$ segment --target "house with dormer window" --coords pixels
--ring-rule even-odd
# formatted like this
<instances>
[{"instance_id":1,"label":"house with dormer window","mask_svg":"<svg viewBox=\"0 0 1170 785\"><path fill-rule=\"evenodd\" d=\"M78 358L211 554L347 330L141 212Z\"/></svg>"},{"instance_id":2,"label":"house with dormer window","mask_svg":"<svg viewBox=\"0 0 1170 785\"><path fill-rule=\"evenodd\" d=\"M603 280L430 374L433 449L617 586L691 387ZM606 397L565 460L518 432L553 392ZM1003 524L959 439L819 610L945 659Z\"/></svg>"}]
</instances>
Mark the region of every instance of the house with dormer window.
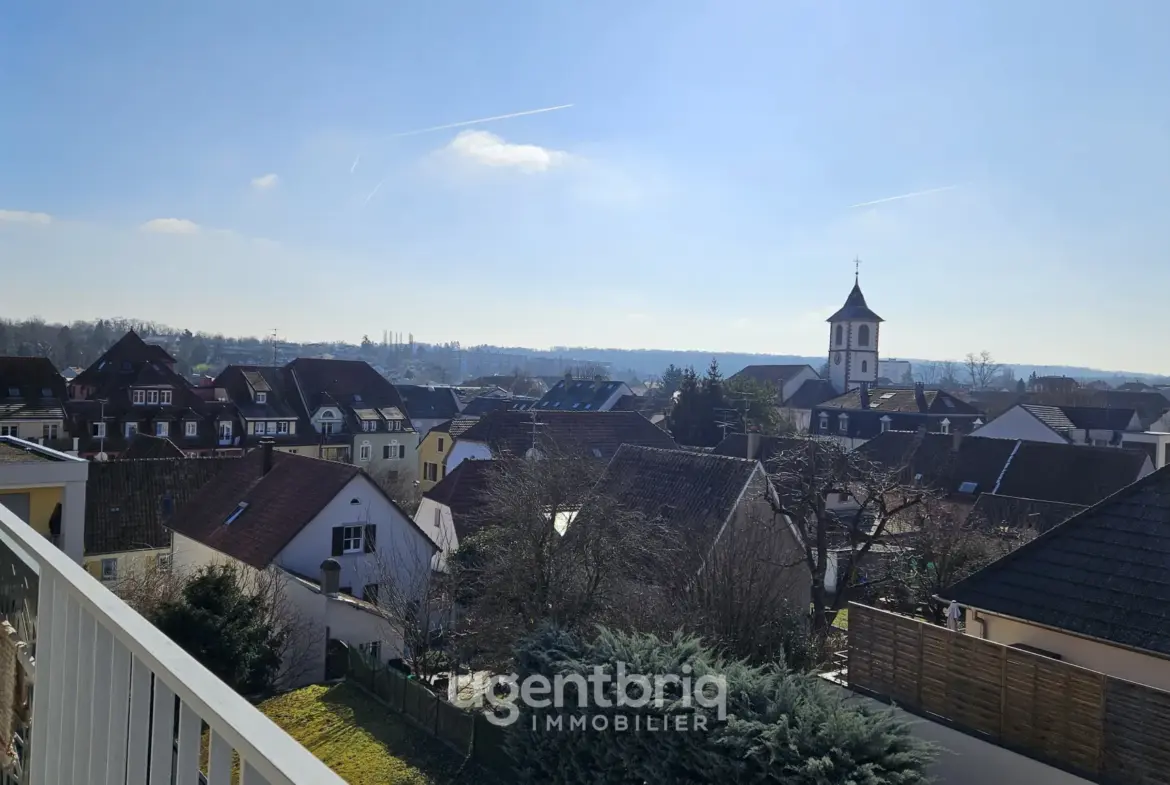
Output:
<instances>
[{"instance_id":1,"label":"house with dormer window","mask_svg":"<svg viewBox=\"0 0 1170 785\"><path fill-rule=\"evenodd\" d=\"M197 388L174 370L175 359L162 347L148 343L131 330L112 346L89 367L69 381L65 408L70 434L78 440L78 455L117 457L139 433L169 439L187 455L238 455L243 453L239 438L244 429L237 410L230 401L204 396L205 388Z\"/></svg>"},{"instance_id":2,"label":"house with dormer window","mask_svg":"<svg viewBox=\"0 0 1170 785\"><path fill-rule=\"evenodd\" d=\"M66 396L65 382L49 359L40 357L0 357L0 436L9 436L44 444L55 449L68 449L64 403Z\"/></svg>"},{"instance_id":3,"label":"house with dormer window","mask_svg":"<svg viewBox=\"0 0 1170 785\"><path fill-rule=\"evenodd\" d=\"M271 438L277 451L318 457L318 440L316 431L301 415L295 404L296 391L291 389L289 377L284 368L273 366L255 366L229 365L210 383L217 398L229 400L239 414L241 444L245 450L255 448L263 438Z\"/></svg>"}]
</instances>

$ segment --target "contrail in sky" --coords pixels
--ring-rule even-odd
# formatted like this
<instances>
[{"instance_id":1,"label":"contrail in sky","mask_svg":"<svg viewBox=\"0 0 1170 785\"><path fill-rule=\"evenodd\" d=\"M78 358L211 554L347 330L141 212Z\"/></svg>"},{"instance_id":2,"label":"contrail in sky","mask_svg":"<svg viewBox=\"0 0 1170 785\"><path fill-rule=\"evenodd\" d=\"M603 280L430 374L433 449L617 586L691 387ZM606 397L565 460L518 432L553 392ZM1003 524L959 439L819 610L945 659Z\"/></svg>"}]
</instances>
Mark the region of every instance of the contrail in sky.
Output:
<instances>
[{"instance_id":1,"label":"contrail in sky","mask_svg":"<svg viewBox=\"0 0 1170 785\"><path fill-rule=\"evenodd\" d=\"M360 153L355 159L352 165L350 171L352 175L355 171L357 166L360 161L361 155L360 157Z\"/></svg>"},{"instance_id":2,"label":"contrail in sky","mask_svg":"<svg viewBox=\"0 0 1170 785\"><path fill-rule=\"evenodd\" d=\"M959 187L958 185L950 185L884 198L850 205L848 209L852 209L922 196L926 195L955 189Z\"/></svg>"},{"instance_id":3,"label":"contrail in sky","mask_svg":"<svg viewBox=\"0 0 1170 785\"><path fill-rule=\"evenodd\" d=\"M391 134L389 138L399 138L477 124L534 115L571 108L574 104L561 105L512 113L458 122L425 128Z\"/></svg>"},{"instance_id":4,"label":"contrail in sky","mask_svg":"<svg viewBox=\"0 0 1170 785\"><path fill-rule=\"evenodd\" d=\"M362 204L367 204L376 194L382 186L385 180L381 180L367 196Z\"/></svg>"}]
</instances>

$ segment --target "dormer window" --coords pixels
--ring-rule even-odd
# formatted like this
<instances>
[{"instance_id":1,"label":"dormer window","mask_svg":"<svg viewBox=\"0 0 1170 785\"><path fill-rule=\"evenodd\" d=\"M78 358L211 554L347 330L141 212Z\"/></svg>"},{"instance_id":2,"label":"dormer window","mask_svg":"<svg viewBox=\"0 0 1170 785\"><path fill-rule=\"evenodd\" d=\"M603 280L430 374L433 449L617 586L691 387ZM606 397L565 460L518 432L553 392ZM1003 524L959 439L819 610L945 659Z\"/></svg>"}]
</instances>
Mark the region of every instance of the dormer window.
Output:
<instances>
[{"instance_id":1,"label":"dormer window","mask_svg":"<svg viewBox=\"0 0 1170 785\"><path fill-rule=\"evenodd\" d=\"M139 389L132 390L132 403L136 405L144 404L146 400L146 391Z\"/></svg>"},{"instance_id":2,"label":"dormer window","mask_svg":"<svg viewBox=\"0 0 1170 785\"><path fill-rule=\"evenodd\" d=\"M185 424L185 436L190 438L197 436L198 425L197 421L187 421Z\"/></svg>"},{"instance_id":3,"label":"dormer window","mask_svg":"<svg viewBox=\"0 0 1170 785\"><path fill-rule=\"evenodd\" d=\"M289 435L289 425L290 425L288 421L277 421L277 435Z\"/></svg>"},{"instance_id":4,"label":"dormer window","mask_svg":"<svg viewBox=\"0 0 1170 785\"><path fill-rule=\"evenodd\" d=\"M161 405L171 405L172 401L172 391L168 389L159 390L160 402Z\"/></svg>"},{"instance_id":5,"label":"dormer window","mask_svg":"<svg viewBox=\"0 0 1170 785\"><path fill-rule=\"evenodd\" d=\"M266 404L267 396L266 392L257 392L255 398L256 404Z\"/></svg>"},{"instance_id":6,"label":"dormer window","mask_svg":"<svg viewBox=\"0 0 1170 785\"><path fill-rule=\"evenodd\" d=\"M881 428L881 432L886 432L890 430L891 422L891 418L887 415L880 418Z\"/></svg>"},{"instance_id":7,"label":"dormer window","mask_svg":"<svg viewBox=\"0 0 1170 785\"><path fill-rule=\"evenodd\" d=\"M843 413L838 416L838 425L839 433L844 434L848 433L848 415Z\"/></svg>"},{"instance_id":8,"label":"dormer window","mask_svg":"<svg viewBox=\"0 0 1170 785\"><path fill-rule=\"evenodd\" d=\"M148 405L158 405L159 401L159 391L155 389L145 391L147 395L146 399Z\"/></svg>"},{"instance_id":9,"label":"dormer window","mask_svg":"<svg viewBox=\"0 0 1170 785\"><path fill-rule=\"evenodd\" d=\"M321 419L333 419L334 417L333 412L329 410L325 410L320 414Z\"/></svg>"},{"instance_id":10,"label":"dormer window","mask_svg":"<svg viewBox=\"0 0 1170 785\"><path fill-rule=\"evenodd\" d=\"M819 424L821 432L826 432L828 429L828 414L823 412L819 416Z\"/></svg>"},{"instance_id":11,"label":"dormer window","mask_svg":"<svg viewBox=\"0 0 1170 785\"><path fill-rule=\"evenodd\" d=\"M944 418L940 424L940 432L943 434L949 434L951 424L949 418Z\"/></svg>"}]
</instances>

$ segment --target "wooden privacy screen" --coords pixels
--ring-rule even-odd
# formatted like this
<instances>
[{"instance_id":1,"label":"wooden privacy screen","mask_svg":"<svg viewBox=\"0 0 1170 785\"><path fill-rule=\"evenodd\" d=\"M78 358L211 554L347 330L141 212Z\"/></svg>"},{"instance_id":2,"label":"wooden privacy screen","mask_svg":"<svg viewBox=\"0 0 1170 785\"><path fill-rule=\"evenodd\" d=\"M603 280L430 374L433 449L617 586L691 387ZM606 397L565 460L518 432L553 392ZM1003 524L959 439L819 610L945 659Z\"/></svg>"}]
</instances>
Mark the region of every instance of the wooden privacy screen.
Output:
<instances>
[{"instance_id":1,"label":"wooden privacy screen","mask_svg":"<svg viewBox=\"0 0 1170 785\"><path fill-rule=\"evenodd\" d=\"M937 717L987 739L1073 771L1099 782L1132 785L1161 785L1170 782L1170 693L1107 676L1098 672L863 605L850 604L848 683L912 710Z\"/></svg>"}]
</instances>

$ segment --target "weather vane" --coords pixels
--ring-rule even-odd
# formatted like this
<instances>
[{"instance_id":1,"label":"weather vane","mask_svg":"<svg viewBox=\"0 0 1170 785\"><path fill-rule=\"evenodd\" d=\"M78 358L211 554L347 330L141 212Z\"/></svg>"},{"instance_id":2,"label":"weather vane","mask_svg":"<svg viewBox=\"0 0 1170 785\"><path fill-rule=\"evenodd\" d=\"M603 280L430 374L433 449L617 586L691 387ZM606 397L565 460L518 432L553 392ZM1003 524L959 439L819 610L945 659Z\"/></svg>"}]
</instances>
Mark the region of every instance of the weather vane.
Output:
<instances>
[{"instance_id":1,"label":"weather vane","mask_svg":"<svg viewBox=\"0 0 1170 785\"><path fill-rule=\"evenodd\" d=\"M859 278L859 271L860 261L859 257L855 256L854 262L855 266L855 282L857 282Z\"/></svg>"}]
</instances>

